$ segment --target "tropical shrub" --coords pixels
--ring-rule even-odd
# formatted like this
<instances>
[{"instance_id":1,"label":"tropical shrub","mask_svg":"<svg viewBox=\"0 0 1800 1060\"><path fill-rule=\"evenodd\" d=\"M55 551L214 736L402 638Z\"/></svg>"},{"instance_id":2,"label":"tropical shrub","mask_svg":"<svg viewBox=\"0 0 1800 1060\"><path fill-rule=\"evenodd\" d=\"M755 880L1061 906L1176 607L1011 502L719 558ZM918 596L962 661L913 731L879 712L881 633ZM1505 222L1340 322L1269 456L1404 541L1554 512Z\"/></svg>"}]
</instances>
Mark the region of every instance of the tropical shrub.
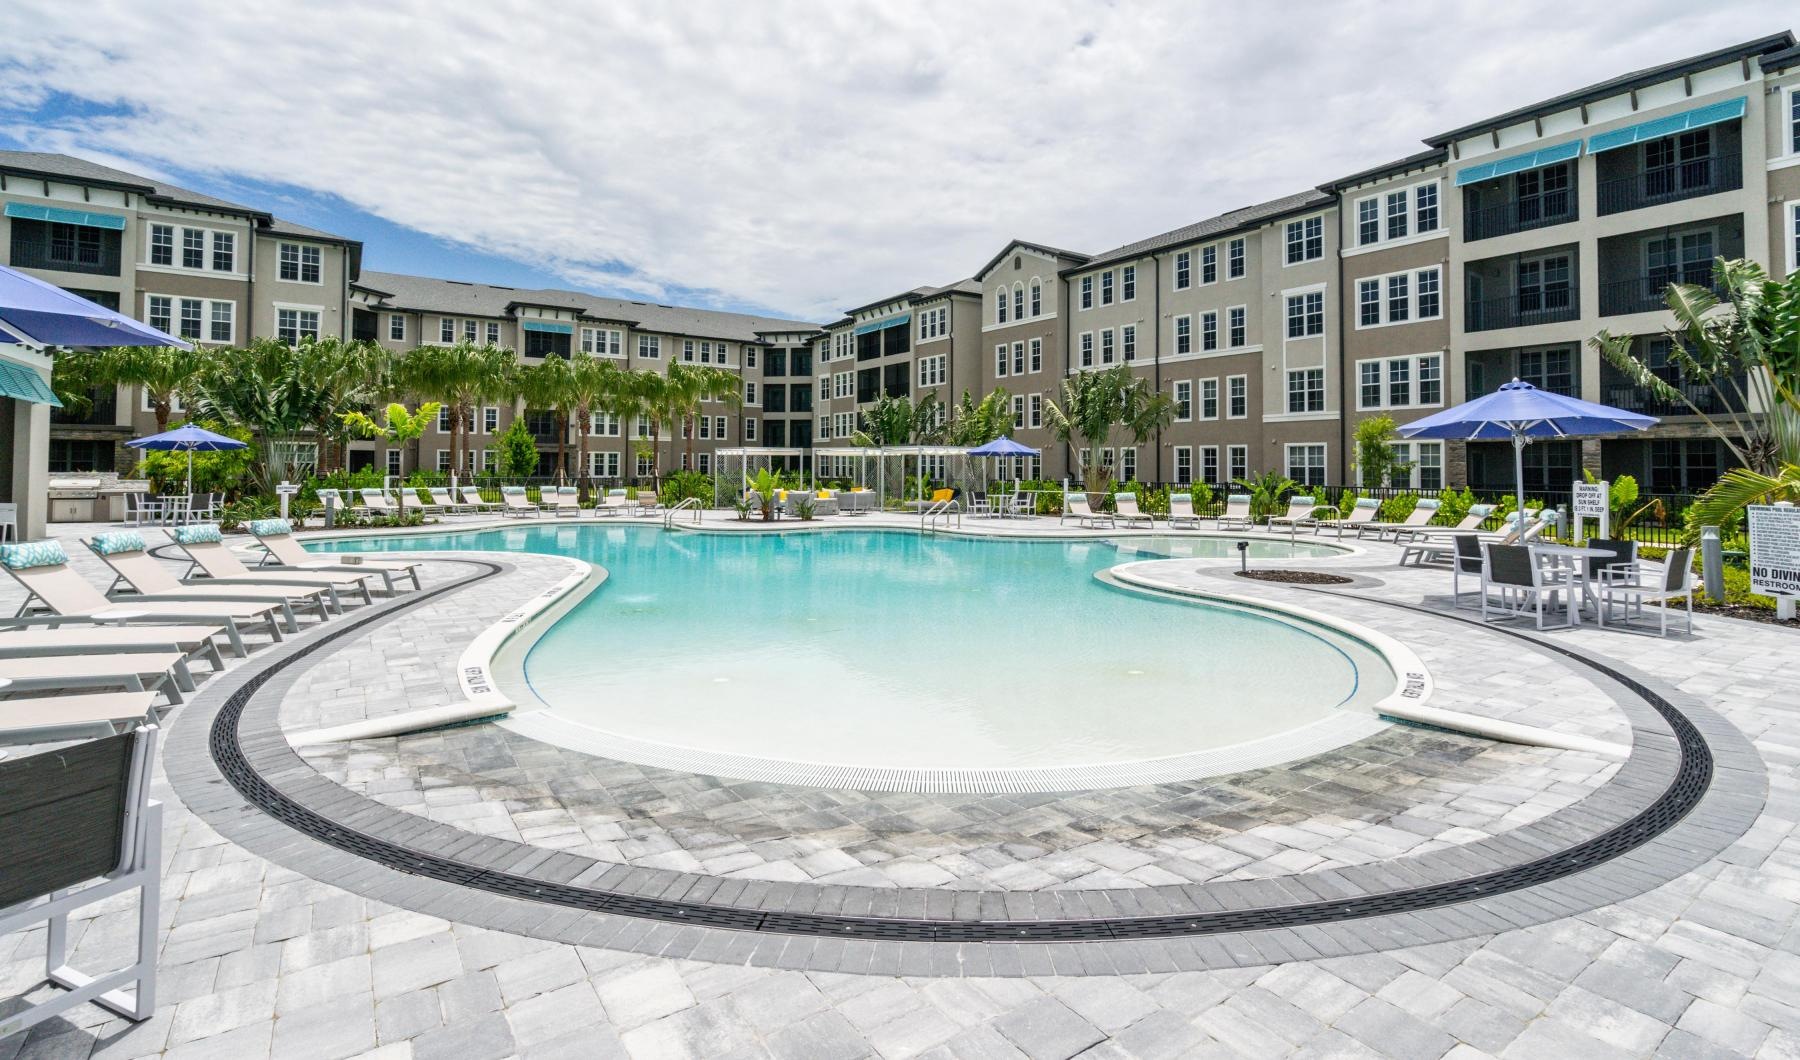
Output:
<instances>
[{"instance_id":1,"label":"tropical shrub","mask_svg":"<svg viewBox=\"0 0 1800 1060\"><path fill-rule=\"evenodd\" d=\"M671 506L689 498L697 498L709 506L714 498L714 484L711 476L695 470L679 470L671 473L666 477L658 495L661 503L666 506Z\"/></svg>"},{"instance_id":2,"label":"tropical shrub","mask_svg":"<svg viewBox=\"0 0 1800 1060\"><path fill-rule=\"evenodd\" d=\"M1402 522L1418 507L1419 496L1415 493L1408 491L1396 495L1383 501L1375 520L1382 522Z\"/></svg>"},{"instance_id":3,"label":"tropical shrub","mask_svg":"<svg viewBox=\"0 0 1800 1060\"><path fill-rule=\"evenodd\" d=\"M1478 502L1471 490L1466 487L1462 490L1444 489L1439 494L1439 513L1437 520L1444 525L1455 525L1468 515L1471 508Z\"/></svg>"},{"instance_id":4,"label":"tropical shrub","mask_svg":"<svg viewBox=\"0 0 1800 1060\"><path fill-rule=\"evenodd\" d=\"M274 517L278 512L277 504L272 498L256 495L243 497L228 503L221 509L219 520L221 528L225 530L238 530L244 522Z\"/></svg>"},{"instance_id":5,"label":"tropical shrub","mask_svg":"<svg viewBox=\"0 0 1800 1060\"><path fill-rule=\"evenodd\" d=\"M1251 514L1253 519L1258 520L1285 513L1288 496L1298 488L1298 483L1279 472L1271 471L1254 477L1235 480L1232 485L1251 495Z\"/></svg>"},{"instance_id":6,"label":"tropical shrub","mask_svg":"<svg viewBox=\"0 0 1800 1060\"><path fill-rule=\"evenodd\" d=\"M508 429L498 439L498 465L502 476L509 479L527 478L535 475L538 467L538 451L536 441L532 436L524 416L515 417Z\"/></svg>"},{"instance_id":7,"label":"tropical shrub","mask_svg":"<svg viewBox=\"0 0 1800 1060\"><path fill-rule=\"evenodd\" d=\"M193 487L196 492L221 492L233 497L250 485L248 476L257 456L253 448L209 452L198 451L193 454ZM185 492L188 470L188 453L173 451L145 451L130 475L148 480L157 492ZM211 420L196 424L204 429L248 443L252 441L250 431Z\"/></svg>"}]
</instances>

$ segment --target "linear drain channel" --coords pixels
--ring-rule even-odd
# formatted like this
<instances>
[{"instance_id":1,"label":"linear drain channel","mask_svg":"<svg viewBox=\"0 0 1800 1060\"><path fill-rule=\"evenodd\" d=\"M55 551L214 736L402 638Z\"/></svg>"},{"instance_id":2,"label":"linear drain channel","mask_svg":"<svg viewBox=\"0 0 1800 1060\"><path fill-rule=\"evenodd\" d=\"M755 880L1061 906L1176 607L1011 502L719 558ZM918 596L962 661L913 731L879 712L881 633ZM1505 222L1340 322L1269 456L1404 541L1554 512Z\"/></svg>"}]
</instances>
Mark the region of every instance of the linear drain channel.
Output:
<instances>
[{"instance_id":1,"label":"linear drain channel","mask_svg":"<svg viewBox=\"0 0 1800 1060\"><path fill-rule=\"evenodd\" d=\"M397 843L348 828L305 807L268 783L247 760L239 741L239 723L245 709L271 677L367 623L342 618L308 644L255 675L229 697L216 716L209 737L211 754L223 774L252 805L309 837L394 870L505 896L582 910L684 924L766 933L889 941L1047 943L1164 938L1313 925L1436 908L1530 888L1599 866L1644 844L1681 820L1701 800L1712 780L1714 755L1702 735L1681 710L1644 685L1574 652L1499 629L1609 676L1653 707L1673 729L1682 757L1673 783L1643 811L1609 831L1540 859L1465 879L1356 897L1272 907L1143 917L1004 921L875 917L779 912L659 898L555 882L492 870ZM458 558L487 571L409 596L406 608L495 575L502 569L497 564ZM367 620L377 622L403 609L397 607Z\"/></svg>"}]
</instances>

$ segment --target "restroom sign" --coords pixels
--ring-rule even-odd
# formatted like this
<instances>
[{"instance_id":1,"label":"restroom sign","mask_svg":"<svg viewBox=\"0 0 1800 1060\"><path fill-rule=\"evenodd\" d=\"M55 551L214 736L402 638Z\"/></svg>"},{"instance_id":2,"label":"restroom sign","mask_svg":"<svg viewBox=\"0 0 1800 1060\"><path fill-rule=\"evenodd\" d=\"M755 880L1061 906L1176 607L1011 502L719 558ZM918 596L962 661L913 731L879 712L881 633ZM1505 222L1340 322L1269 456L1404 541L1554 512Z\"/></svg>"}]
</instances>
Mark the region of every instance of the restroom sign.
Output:
<instances>
[{"instance_id":1,"label":"restroom sign","mask_svg":"<svg viewBox=\"0 0 1800 1060\"><path fill-rule=\"evenodd\" d=\"M1789 505L1771 506L1748 506L1750 588L1753 593L1772 596L1800 596L1800 508Z\"/></svg>"}]
</instances>

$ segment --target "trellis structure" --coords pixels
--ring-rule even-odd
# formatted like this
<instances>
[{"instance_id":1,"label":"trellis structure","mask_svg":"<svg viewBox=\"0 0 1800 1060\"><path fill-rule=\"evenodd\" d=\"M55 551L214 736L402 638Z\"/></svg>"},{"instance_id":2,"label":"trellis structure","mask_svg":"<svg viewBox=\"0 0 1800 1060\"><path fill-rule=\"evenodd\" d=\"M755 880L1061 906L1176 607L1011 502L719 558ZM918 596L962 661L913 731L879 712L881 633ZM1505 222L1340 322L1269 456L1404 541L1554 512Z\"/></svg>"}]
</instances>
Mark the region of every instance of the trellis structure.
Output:
<instances>
[{"instance_id":1,"label":"trellis structure","mask_svg":"<svg viewBox=\"0 0 1800 1060\"><path fill-rule=\"evenodd\" d=\"M715 470L714 480L715 486L714 507L729 506L748 491L750 477L758 470L772 468L774 458L805 457L809 451L801 448L766 447L736 447L716 450L714 454ZM740 483L738 494L732 496L725 488L735 470ZM805 479L810 473L803 469L799 474Z\"/></svg>"}]
</instances>

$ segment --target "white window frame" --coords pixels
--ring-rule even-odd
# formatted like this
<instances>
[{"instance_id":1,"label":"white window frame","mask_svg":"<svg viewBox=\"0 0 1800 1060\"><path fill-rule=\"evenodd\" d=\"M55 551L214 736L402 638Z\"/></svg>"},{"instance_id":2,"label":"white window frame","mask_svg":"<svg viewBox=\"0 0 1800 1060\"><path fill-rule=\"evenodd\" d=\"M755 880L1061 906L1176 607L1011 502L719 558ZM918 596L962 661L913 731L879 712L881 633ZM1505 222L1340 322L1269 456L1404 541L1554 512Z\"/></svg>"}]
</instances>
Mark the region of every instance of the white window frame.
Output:
<instances>
[{"instance_id":1,"label":"white window frame","mask_svg":"<svg viewBox=\"0 0 1800 1060\"><path fill-rule=\"evenodd\" d=\"M1029 396L1029 405L1028 426L1033 429L1042 427L1043 421L1043 395L1035 393Z\"/></svg>"},{"instance_id":2,"label":"white window frame","mask_svg":"<svg viewBox=\"0 0 1800 1060\"><path fill-rule=\"evenodd\" d=\"M1239 279L1247 277L1247 238L1239 237L1228 241L1227 246L1227 280Z\"/></svg>"},{"instance_id":3,"label":"white window frame","mask_svg":"<svg viewBox=\"0 0 1800 1060\"><path fill-rule=\"evenodd\" d=\"M1115 364L1118 358L1115 328L1104 328L1099 331L1100 345L1099 363L1104 366Z\"/></svg>"},{"instance_id":4,"label":"white window frame","mask_svg":"<svg viewBox=\"0 0 1800 1060\"><path fill-rule=\"evenodd\" d=\"M1005 343L998 343L994 349L994 373L997 379L1005 377L1009 374L1010 359L1009 352L1009 345Z\"/></svg>"},{"instance_id":5,"label":"white window frame","mask_svg":"<svg viewBox=\"0 0 1800 1060\"><path fill-rule=\"evenodd\" d=\"M638 359L644 359L661 360L660 335L638 335L637 352Z\"/></svg>"},{"instance_id":6,"label":"white window frame","mask_svg":"<svg viewBox=\"0 0 1800 1060\"><path fill-rule=\"evenodd\" d=\"M1094 307L1094 290L1093 275L1081 276L1079 280L1078 311L1086 312Z\"/></svg>"},{"instance_id":7,"label":"white window frame","mask_svg":"<svg viewBox=\"0 0 1800 1060\"><path fill-rule=\"evenodd\" d=\"M1225 348L1237 350L1245 349L1250 345L1248 341L1248 320L1247 305L1227 306L1225 326ZM1232 313L1240 314L1243 322L1241 326L1243 332L1242 341L1234 341L1234 327L1232 320Z\"/></svg>"},{"instance_id":8,"label":"white window frame","mask_svg":"<svg viewBox=\"0 0 1800 1060\"><path fill-rule=\"evenodd\" d=\"M1295 267L1321 260L1325 257L1325 237L1324 214L1320 213L1286 221L1283 227L1284 236L1283 267ZM1315 254L1306 254L1306 245L1310 239L1307 228L1316 221L1319 231L1319 252ZM1293 260L1289 251L1297 241L1301 247L1302 255L1298 260ZM1295 230L1299 231L1299 240L1295 239Z\"/></svg>"},{"instance_id":9,"label":"white window frame","mask_svg":"<svg viewBox=\"0 0 1800 1060\"><path fill-rule=\"evenodd\" d=\"M323 248L315 245L281 240L277 245L277 268L276 277L279 282L318 286L323 286ZM295 270L295 277L291 279L283 274L286 263L283 259L284 252L291 247L296 251ZM317 270L317 277L310 280L305 278L307 270L307 253L310 249L315 259L313 263Z\"/></svg>"},{"instance_id":10,"label":"white window frame","mask_svg":"<svg viewBox=\"0 0 1800 1060\"><path fill-rule=\"evenodd\" d=\"M1193 252L1189 250L1183 250L1175 254L1173 267L1171 271L1172 281L1172 290L1188 290L1193 286L1192 269Z\"/></svg>"},{"instance_id":11,"label":"white window frame","mask_svg":"<svg viewBox=\"0 0 1800 1060\"><path fill-rule=\"evenodd\" d=\"M1327 328L1325 297L1325 285L1320 284L1309 287L1284 291L1284 312L1282 326L1284 339L1294 341L1324 337ZM1295 303L1299 304L1302 333L1295 336L1290 329L1294 317ZM1313 315L1308 303L1313 298L1318 300L1317 331L1311 330Z\"/></svg>"},{"instance_id":12,"label":"white window frame","mask_svg":"<svg viewBox=\"0 0 1800 1060\"><path fill-rule=\"evenodd\" d=\"M1215 243L1201 247L1199 253L1199 265L1200 273L1199 286L1205 287L1217 284L1219 280L1219 257L1218 253L1219 245Z\"/></svg>"},{"instance_id":13,"label":"white window frame","mask_svg":"<svg viewBox=\"0 0 1800 1060\"><path fill-rule=\"evenodd\" d=\"M1192 446L1178 445L1173 447L1173 468L1175 484L1184 486L1193 484L1193 467Z\"/></svg>"},{"instance_id":14,"label":"white window frame","mask_svg":"<svg viewBox=\"0 0 1800 1060\"><path fill-rule=\"evenodd\" d=\"M1410 465L1403 481L1395 482L1390 479L1389 486L1417 490L1440 490L1444 488L1444 445L1441 441L1402 440L1392 443L1391 447L1397 460L1401 463ZM1436 464L1438 483L1431 487L1424 486L1422 472L1425 452L1435 452L1437 459Z\"/></svg>"},{"instance_id":15,"label":"white window frame","mask_svg":"<svg viewBox=\"0 0 1800 1060\"><path fill-rule=\"evenodd\" d=\"M1136 265L1123 265L1120 270L1119 299L1121 303L1135 301L1136 293Z\"/></svg>"},{"instance_id":16,"label":"white window frame","mask_svg":"<svg viewBox=\"0 0 1800 1060\"><path fill-rule=\"evenodd\" d=\"M1174 422L1192 422L1194 418L1193 385L1192 380L1174 380L1172 384L1172 398L1174 405Z\"/></svg>"},{"instance_id":17,"label":"white window frame","mask_svg":"<svg viewBox=\"0 0 1800 1060\"><path fill-rule=\"evenodd\" d=\"M1312 415L1329 411L1329 393L1326 383L1326 369L1321 366L1288 368L1284 377L1284 411L1290 415ZM1294 409L1294 383L1296 375L1304 379L1301 391L1303 408ZM1317 372L1319 408L1310 408L1314 387L1303 385Z\"/></svg>"},{"instance_id":18,"label":"white window frame","mask_svg":"<svg viewBox=\"0 0 1800 1060\"><path fill-rule=\"evenodd\" d=\"M1219 377L1207 377L1199 380L1196 418L1202 421L1217 421L1221 414L1221 394ZM1210 385L1212 410L1208 414L1207 409L1209 384Z\"/></svg>"},{"instance_id":19,"label":"white window frame","mask_svg":"<svg viewBox=\"0 0 1800 1060\"><path fill-rule=\"evenodd\" d=\"M1249 472L1248 451L1248 445L1227 445L1226 450L1226 482L1235 481L1247 477Z\"/></svg>"},{"instance_id":20,"label":"white window frame","mask_svg":"<svg viewBox=\"0 0 1800 1060\"><path fill-rule=\"evenodd\" d=\"M925 356L918 360L918 386L922 388L942 385L946 380L946 355Z\"/></svg>"},{"instance_id":21,"label":"white window frame","mask_svg":"<svg viewBox=\"0 0 1800 1060\"><path fill-rule=\"evenodd\" d=\"M1358 250L1399 242L1438 237L1444 233L1444 195L1441 178L1433 178L1398 187L1387 186L1354 199L1349 214L1354 237L1351 247ZM1419 228L1419 190L1428 187L1436 189L1436 217L1432 229ZM1367 242L1362 241L1361 214L1364 203L1375 203L1376 211L1377 239ZM1407 231L1399 235L1393 234L1389 196L1400 195L1404 199Z\"/></svg>"},{"instance_id":22,"label":"white window frame","mask_svg":"<svg viewBox=\"0 0 1800 1060\"><path fill-rule=\"evenodd\" d=\"M1119 330L1120 336L1119 346L1121 363L1133 363L1136 358L1136 324L1126 324L1121 326Z\"/></svg>"},{"instance_id":23,"label":"white window frame","mask_svg":"<svg viewBox=\"0 0 1800 1060\"><path fill-rule=\"evenodd\" d=\"M1792 200L1785 203L1784 215L1786 222L1786 231L1784 235L1787 257L1787 269L1790 276L1800 270L1800 200Z\"/></svg>"},{"instance_id":24,"label":"white window frame","mask_svg":"<svg viewBox=\"0 0 1800 1060\"><path fill-rule=\"evenodd\" d=\"M1301 486L1307 488L1325 485L1329 468L1329 443L1305 442L1285 443L1283 447L1284 461L1284 473ZM1297 450L1307 451L1310 457L1312 450L1317 450L1318 460L1316 464L1319 476L1319 482L1311 482L1308 475L1294 476L1293 471L1295 466L1294 455ZM1307 465L1309 469L1314 466L1309 458Z\"/></svg>"},{"instance_id":25,"label":"white window frame","mask_svg":"<svg viewBox=\"0 0 1800 1060\"><path fill-rule=\"evenodd\" d=\"M1225 377L1224 410L1225 419L1230 420L1248 419L1249 413L1247 374L1236 374ZM1243 394L1244 410L1239 413L1233 413L1232 408L1233 397L1231 385L1235 382L1241 382L1243 386Z\"/></svg>"},{"instance_id":26,"label":"white window frame","mask_svg":"<svg viewBox=\"0 0 1800 1060\"><path fill-rule=\"evenodd\" d=\"M1078 347L1080 362L1078 367L1083 368L1093 367L1095 363L1095 355L1094 332L1082 332L1078 338Z\"/></svg>"},{"instance_id":27,"label":"white window frame","mask_svg":"<svg viewBox=\"0 0 1800 1060\"><path fill-rule=\"evenodd\" d=\"M747 416L742 418L742 423L743 437L745 441L754 441L757 439L758 427L758 421L756 417Z\"/></svg>"},{"instance_id":28,"label":"white window frame","mask_svg":"<svg viewBox=\"0 0 1800 1060\"><path fill-rule=\"evenodd\" d=\"M1389 357L1366 358L1356 361L1354 386L1358 411L1375 411L1390 409L1438 408L1444 405L1445 387L1444 364L1447 356L1440 351L1428 351L1423 353ZM1404 404L1392 403L1390 389L1391 371L1389 365L1402 362L1408 365L1409 401ZM1439 398L1434 402L1419 401L1421 375L1425 365L1436 360L1438 374ZM1380 404L1369 404L1364 400L1363 377L1365 365L1379 365Z\"/></svg>"},{"instance_id":29,"label":"white window frame","mask_svg":"<svg viewBox=\"0 0 1800 1060\"><path fill-rule=\"evenodd\" d=\"M388 341L405 341L407 332L406 327L406 316L402 313L388 313ZM396 330L400 333L395 334Z\"/></svg>"},{"instance_id":30,"label":"white window frame","mask_svg":"<svg viewBox=\"0 0 1800 1060\"><path fill-rule=\"evenodd\" d=\"M1201 480L1209 485L1221 484L1219 456L1219 445L1206 445L1200 447L1199 475ZM1212 469L1210 475L1206 469L1210 462Z\"/></svg>"},{"instance_id":31,"label":"white window frame","mask_svg":"<svg viewBox=\"0 0 1800 1060\"><path fill-rule=\"evenodd\" d=\"M1356 277L1353 289L1357 292L1354 323L1354 330L1363 330L1439 320L1443 319L1445 300L1442 265L1431 265L1423 267ZM1408 285L1407 303L1409 316L1403 320L1391 320L1390 283L1396 277L1406 277ZM1419 315L1419 279L1427 275L1436 275L1438 303L1436 312L1429 316ZM1379 323L1363 323L1363 286L1366 282L1378 284Z\"/></svg>"},{"instance_id":32,"label":"white window frame","mask_svg":"<svg viewBox=\"0 0 1800 1060\"><path fill-rule=\"evenodd\" d=\"M324 338L324 307L317 305L304 305L280 302L276 302L271 304L275 314L276 324L275 335L279 339L281 313L285 311L294 312L298 314L310 313L316 315L314 332L316 338ZM296 346L300 336L296 335Z\"/></svg>"},{"instance_id":33,"label":"white window frame","mask_svg":"<svg viewBox=\"0 0 1800 1060\"><path fill-rule=\"evenodd\" d=\"M1171 356L1176 357L1186 356L1194 352L1192 322L1192 317L1188 314L1180 314L1175 317L1172 324L1171 348ZM1184 341L1188 349L1182 348Z\"/></svg>"}]
</instances>

